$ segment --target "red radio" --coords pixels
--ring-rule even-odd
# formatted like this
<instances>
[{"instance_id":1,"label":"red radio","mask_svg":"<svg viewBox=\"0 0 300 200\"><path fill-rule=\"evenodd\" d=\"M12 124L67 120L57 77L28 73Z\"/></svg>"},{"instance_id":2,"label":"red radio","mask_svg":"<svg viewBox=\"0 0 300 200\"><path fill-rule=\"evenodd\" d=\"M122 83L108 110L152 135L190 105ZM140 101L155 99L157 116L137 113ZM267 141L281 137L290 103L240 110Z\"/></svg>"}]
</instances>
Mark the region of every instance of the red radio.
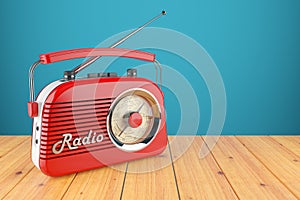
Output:
<instances>
[{"instance_id":1,"label":"red radio","mask_svg":"<svg viewBox=\"0 0 300 200\"><path fill-rule=\"evenodd\" d=\"M131 58L151 62L160 70L160 83L161 81L161 67L154 54L135 50L121 49L115 47L156 19L165 14L164 10L162 13L120 40L108 48L82 49L76 49L39 55L41 59L31 66L29 75L30 83L30 101L28 105L29 116L33 118L32 149L32 159L34 164L44 173L51 176L59 176L111 165L160 154L165 149L167 142L166 125L163 94L158 84L144 78L137 77L137 69L127 69L127 76L119 76L115 73L100 73L90 74L86 77L75 79L77 73L102 56L111 56ZM33 73L38 64L48 64L65 60L90 57L87 61L72 70L64 72L64 78L51 83L40 92L35 100L34 95L34 84Z\"/></svg>"}]
</instances>

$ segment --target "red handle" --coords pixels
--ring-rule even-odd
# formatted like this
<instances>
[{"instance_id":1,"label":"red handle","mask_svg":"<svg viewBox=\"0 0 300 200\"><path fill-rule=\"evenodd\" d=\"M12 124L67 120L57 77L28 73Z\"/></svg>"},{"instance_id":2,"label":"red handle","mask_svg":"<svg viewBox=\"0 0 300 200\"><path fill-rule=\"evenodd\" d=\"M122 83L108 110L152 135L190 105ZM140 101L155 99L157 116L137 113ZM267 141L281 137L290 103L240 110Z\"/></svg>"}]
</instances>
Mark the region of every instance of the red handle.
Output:
<instances>
[{"instance_id":1,"label":"red handle","mask_svg":"<svg viewBox=\"0 0 300 200\"><path fill-rule=\"evenodd\" d=\"M40 60L42 64L48 64L61 61L72 59L89 57L108 56L124 57L142 60L152 62L155 60L155 54L150 53L136 50L125 49L119 48L80 48L82 49L64 50L62 51L49 53L40 55Z\"/></svg>"}]
</instances>

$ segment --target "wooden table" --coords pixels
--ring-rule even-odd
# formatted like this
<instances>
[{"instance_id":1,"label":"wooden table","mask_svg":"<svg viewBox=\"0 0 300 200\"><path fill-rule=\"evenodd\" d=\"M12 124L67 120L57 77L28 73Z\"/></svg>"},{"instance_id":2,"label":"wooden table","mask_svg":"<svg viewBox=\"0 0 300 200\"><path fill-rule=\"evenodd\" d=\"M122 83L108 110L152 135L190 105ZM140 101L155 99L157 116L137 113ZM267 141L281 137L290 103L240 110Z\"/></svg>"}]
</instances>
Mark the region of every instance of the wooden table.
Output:
<instances>
[{"instance_id":1,"label":"wooden table","mask_svg":"<svg viewBox=\"0 0 300 200\"><path fill-rule=\"evenodd\" d=\"M211 153L200 159L208 149L208 146L218 138L210 137L189 137L183 136L169 137L169 145L163 155L118 165L113 168L108 167L56 178L46 176L33 166L30 157L30 136L0 136L0 199L130 199L221 199L300 199L300 136L226 136L220 137ZM146 173L131 173L133 172L165 166L164 168ZM180 155L190 142L191 145L184 154Z\"/></svg>"}]
</instances>

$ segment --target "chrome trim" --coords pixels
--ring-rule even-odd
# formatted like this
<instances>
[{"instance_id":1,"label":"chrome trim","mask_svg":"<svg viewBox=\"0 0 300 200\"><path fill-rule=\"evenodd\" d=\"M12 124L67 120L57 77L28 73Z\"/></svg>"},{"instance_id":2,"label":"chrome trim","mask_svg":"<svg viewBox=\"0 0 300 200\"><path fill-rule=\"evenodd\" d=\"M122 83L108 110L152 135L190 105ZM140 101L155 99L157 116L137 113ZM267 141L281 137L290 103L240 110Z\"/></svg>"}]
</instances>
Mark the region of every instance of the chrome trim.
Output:
<instances>
[{"instance_id":1,"label":"chrome trim","mask_svg":"<svg viewBox=\"0 0 300 200\"><path fill-rule=\"evenodd\" d=\"M161 90L162 88L162 67L160 63L159 64L158 60L154 60L154 64L155 64L157 70L157 66L158 67L160 71L160 75L159 76L161 77L159 78L160 80L159 86ZM158 80L157 75L157 71L156 73L156 83L158 84L157 78Z\"/></svg>"},{"instance_id":2,"label":"chrome trim","mask_svg":"<svg viewBox=\"0 0 300 200\"><path fill-rule=\"evenodd\" d=\"M42 62L39 60L37 61L31 65L29 72L29 84L30 98L30 102L33 102L34 100L34 72L35 68Z\"/></svg>"}]
</instances>

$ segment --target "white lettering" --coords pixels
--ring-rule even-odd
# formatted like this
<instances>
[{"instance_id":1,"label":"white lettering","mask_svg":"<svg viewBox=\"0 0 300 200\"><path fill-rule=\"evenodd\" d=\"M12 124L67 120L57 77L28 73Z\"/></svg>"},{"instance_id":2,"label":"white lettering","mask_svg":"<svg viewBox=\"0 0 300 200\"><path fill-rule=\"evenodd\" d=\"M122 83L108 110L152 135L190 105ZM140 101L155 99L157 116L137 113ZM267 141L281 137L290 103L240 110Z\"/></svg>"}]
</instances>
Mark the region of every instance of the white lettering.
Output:
<instances>
[{"instance_id":1,"label":"white lettering","mask_svg":"<svg viewBox=\"0 0 300 200\"><path fill-rule=\"evenodd\" d=\"M92 131L93 130L90 130L87 136L85 136L82 140L83 145L91 144L90 143L90 139Z\"/></svg>"},{"instance_id":2,"label":"white lettering","mask_svg":"<svg viewBox=\"0 0 300 200\"><path fill-rule=\"evenodd\" d=\"M104 138L102 134L100 136L99 134L96 138L96 140L98 143L103 141L103 137Z\"/></svg>"},{"instance_id":3,"label":"white lettering","mask_svg":"<svg viewBox=\"0 0 300 200\"><path fill-rule=\"evenodd\" d=\"M81 139L79 136L77 139L76 137L73 141L73 146L80 146L81 144Z\"/></svg>"},{"instance_id":4,"label":"white lettering","mask_svg":"<svg viewBox=\"0 0 300 200\"><path fill-rule=\"evenodd\" d=\"M63 138L64 136L63 140L58 142L54 144L52 150L54 154L58 154L62 152L65 146L66 143L67 145L70 150L78 148L77 146L72 146L71 147L70 142L72 138L72 134L70 134L66 133L68 134L63 134ZM61 145L59 150L57 150L57 147L60 143Z\"/></svg>"},{"instance_id":5,"label":"white lettering","mask_svg":"<svg viewBox=\"0 0 300 200\"><path fill-rule=\"evenodd\" d=\"M97 142L95 141L96 133L94 131L92 139L92 143L93 143Z\"/></svg>"},{"instance_id":6,"label":"white lettering","mask_svg":"<svg viewBox=\"0 0 300 200\"><path fill-rule=\"evenodd\" d=\"M66 145L70 150L78 149L77 148L82 145L86 145L91 144L98 143L102 142L104 137L103 136L102 134L98 134L90 130L86 137L82 137L84 138L79 137L75 138L72 143L72 145L70 144L72 140L72 134L68 133L62 135L63 137L63 139L55 143L52 148L52 152L55 154L60 154L64 149ZM92 133L94 135L91 137ZM60 147L58 146L60 145ZM59 150L58 148L59 147Z\"/></svg>"}]
</instances>

